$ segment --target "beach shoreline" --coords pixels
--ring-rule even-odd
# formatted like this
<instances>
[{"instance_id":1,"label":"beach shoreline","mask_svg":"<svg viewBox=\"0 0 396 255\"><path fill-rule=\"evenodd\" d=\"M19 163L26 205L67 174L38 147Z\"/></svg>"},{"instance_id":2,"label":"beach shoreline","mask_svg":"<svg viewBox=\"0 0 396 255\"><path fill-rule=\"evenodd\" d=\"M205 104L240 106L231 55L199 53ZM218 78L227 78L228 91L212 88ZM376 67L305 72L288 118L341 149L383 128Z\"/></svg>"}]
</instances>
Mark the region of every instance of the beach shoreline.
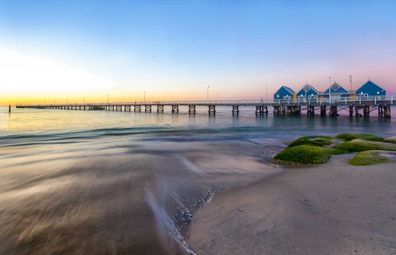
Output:
<instances>
[{"instance_id":1,"label":"beach shoreline","mask_svg":"<svg viewBox=\"0 0 396 255\"><path fill-rule=\"evenodd\" d=\"M396 178L396 163L389 163L366 167L351 166L346 163L348 155L334 157L326 164L318 166L296 167L286 167L279 173L242 187L216 194L213 200L198 211L195 215L187 236L188 243L197 254L394 254L396 250L396 240L392 237L396 236L396 193L393 188Z\"/></svg>"}]
</instances>

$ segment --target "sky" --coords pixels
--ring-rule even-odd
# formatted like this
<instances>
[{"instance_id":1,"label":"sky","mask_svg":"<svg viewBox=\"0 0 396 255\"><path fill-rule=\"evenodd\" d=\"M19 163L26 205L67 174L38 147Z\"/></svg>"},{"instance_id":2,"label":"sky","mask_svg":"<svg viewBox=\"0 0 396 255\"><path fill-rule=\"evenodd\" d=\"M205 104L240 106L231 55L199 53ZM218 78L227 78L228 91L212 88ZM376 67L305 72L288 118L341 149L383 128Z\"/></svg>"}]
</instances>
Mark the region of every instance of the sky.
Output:
<instances>
[{"instance_id":1,"label":"sky","mask_svg":"<svg viewBox=\"0 0 396 255\"><path fill-rule=\"evenodd\" d=\"M140 1L60 0L10 1L0 0L0 104L17 103L92 102L106 101L108 94L111 101L141 101L145 93L146 100L159 100L206 99L208 87L210 99L270 99L277 88L284 84L298 90L307 82L322 91L329 85L329 77L349 89L349 75L352 75L352 88L356 89L369 79L388 90L388 94L396 94L396 1L364 1L303 1L208 0L204 1L184 0Z\"/></svg>"}]
</instances>

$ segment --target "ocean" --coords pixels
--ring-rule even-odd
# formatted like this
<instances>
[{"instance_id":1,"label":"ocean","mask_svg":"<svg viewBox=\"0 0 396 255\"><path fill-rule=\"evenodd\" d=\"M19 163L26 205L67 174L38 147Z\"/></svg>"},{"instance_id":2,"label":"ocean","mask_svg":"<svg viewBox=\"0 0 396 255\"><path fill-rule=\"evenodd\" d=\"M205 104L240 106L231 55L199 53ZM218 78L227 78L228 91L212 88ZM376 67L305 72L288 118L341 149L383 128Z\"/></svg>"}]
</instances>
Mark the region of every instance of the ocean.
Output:
<instances>
[{"instance_id":1,"label":"ocean","mask_svg":"<svg viewBox=\"0 0 396 255\"><path fill-rule=\"evenodd\" d=\"M195 212L211 200L219 192L245 185L276 173L278 168L271 163L271 158L292 140L303 135L332 135L344 132L355 132L370 133L382 136L396 136L396 109L392 109L394 118L385 120L374 117L367 119L342 116L336 118L279 116L255 116L252 108L242 108L238 117L232 116L229 108L218 108L215 116L209 116L206 109L199 109L195 115L188 115L187 109L181 108L179 114L170 114L121 112L14 109L9 115L8 108L2 107L0 114L0 254L194 254L194 250L188 245L188 229Z\"/></svg>"}]
</instances>

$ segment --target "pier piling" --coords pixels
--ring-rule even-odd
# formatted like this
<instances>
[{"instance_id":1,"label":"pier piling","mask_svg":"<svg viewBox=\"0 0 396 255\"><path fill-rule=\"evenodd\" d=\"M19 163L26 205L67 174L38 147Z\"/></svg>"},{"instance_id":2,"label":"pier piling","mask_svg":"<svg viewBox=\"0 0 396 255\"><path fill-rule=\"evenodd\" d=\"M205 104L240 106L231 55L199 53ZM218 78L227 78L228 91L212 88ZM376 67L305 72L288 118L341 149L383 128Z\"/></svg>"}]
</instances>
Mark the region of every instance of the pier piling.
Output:
<instances>
[{"instance_id":1,"label":"pier piling","mask_svg":"<svg viewBox=\"0 0 396 255\"><path fill-rule=\"evenodd\" d=\"M370 117L370 106L366 105L365 105L363 109L364 109L364 117L366 118Z\"/></svg>"},{"instance_id":2,"label":"pier piling","mask_svg":"<svg viewBox=\"0 0 396 255\"><path fill-rule=\"evenodd\" d=\"M164 113L164 105L162 104L158 104L157 107L157 113Z\"/></svg>"},{"instance_id":3,"label":"pier piling","mask_svg":"<svg viewBox=\"0 0 396 255\"><path fill-rule=\"evenodd\" d=\"M320 106L320 114L322 117L326 116L327 112L327 106L323 104L323 105Z\"/></svg>"},{"instance_id":4,"label":"pier piling","mask_svg":"<svg viewBox=\"0 0 396 255\"><path fill-rule=\"evenodd\" d=\"M216 112L216 105L209 105L208 108L208 113L211 114L215 114Z\"/></svg>"},{"instance_id":5,"label":"pier piling","mask_svg":"<svg viewBox=\"0 0 396 255\"><path fill-rule=\"evenodd\" d=\"M333 105L331 105L330 108L329 112L329 116L334 117L338 116L338 107Z\"/></svg>"},{"instance_id":6,"label":"pier piling","mask_svg":"<svg viewBox=\"0 0 396 255\"><path fill-rule=\"evenodd\" d=\"M232 105L232 114L235 115L233 114L238 115L239 113L239 105Z\"/></svg>"},{"instance_id":7,"label":"pier piling","mask_svg":"<svg viewBox=\"0 0 396 255\"><path fill-rule=\"evenodd\" d=\"M385 105L384 108L384 118L391 118L391 106L389 105Z\"/></svg>"},{"instance_id":8,"label":"pier piling","mask_svg":"<svg viewBox=\"0 0 396 255\"><path fill-rule=\"evenodd\" d=\"M178 113L179 111L179 106L177 105L173 105L171 106L172 108L172 113Z\"/></svg>"},{"instance_id":9,"label":"pier piling","mask_svg":"<svg viewBox=\"0 0 396 255\"><path fill-rule=\"evenodd\" d=\"M188 109L189 114L195 114L196 112L196 106L194 105L190 105L189 104Z\"/></svg>"},{"instance_id":10,"label":"pier piling","mask_svg":"<svg viewBox=\"0 0 396 255\"><path fill-rule=\"evenodd\" d=\"M355 106L351 105L349 107L349 116L352 117L353 117L354 111L354 107Z\"/></svg>"},{"instance_id":11,"label":"pier piling","mask_svg":"<svg viewBox=\"0 0 396 255\"><path fill-rule=\"evenodd\" d=\"M145 105L145 112L147 113L151 113L152 110L151 105Z\"/></svg>"}]
</instances>

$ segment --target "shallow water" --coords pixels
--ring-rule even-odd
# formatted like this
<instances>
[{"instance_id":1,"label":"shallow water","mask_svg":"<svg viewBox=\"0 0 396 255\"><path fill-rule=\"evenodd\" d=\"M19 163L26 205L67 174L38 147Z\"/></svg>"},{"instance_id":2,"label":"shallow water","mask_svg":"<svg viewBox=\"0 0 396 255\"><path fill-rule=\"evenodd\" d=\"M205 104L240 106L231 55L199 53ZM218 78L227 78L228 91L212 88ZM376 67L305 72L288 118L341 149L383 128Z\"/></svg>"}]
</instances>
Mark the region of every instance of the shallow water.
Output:
<instances>
[{"instance_id":1,"label":"shallow water","mask_svg":"<svg viewBox=\"0 0 396 255\"><path fill-rule=\"evenodd\" d=\"M289 141L300 135L334 134L342 132L359 132L372 133L384 136L396 136L395 119L381 120L374 117L368 120L345 117L332 118L282 117L255 117L253 108L241 110L238 118L232 117L229 108L219 109L215 117L209 117L205 110L193 116L186 114L184 108L179 115L150 113L16 109L9 115L6 108L0 108L0 254L194 254L184 240L184 236L194 213L218 191L243 185L280 171L270 164L270 158Z\"/></svg>"}]
</instances>

